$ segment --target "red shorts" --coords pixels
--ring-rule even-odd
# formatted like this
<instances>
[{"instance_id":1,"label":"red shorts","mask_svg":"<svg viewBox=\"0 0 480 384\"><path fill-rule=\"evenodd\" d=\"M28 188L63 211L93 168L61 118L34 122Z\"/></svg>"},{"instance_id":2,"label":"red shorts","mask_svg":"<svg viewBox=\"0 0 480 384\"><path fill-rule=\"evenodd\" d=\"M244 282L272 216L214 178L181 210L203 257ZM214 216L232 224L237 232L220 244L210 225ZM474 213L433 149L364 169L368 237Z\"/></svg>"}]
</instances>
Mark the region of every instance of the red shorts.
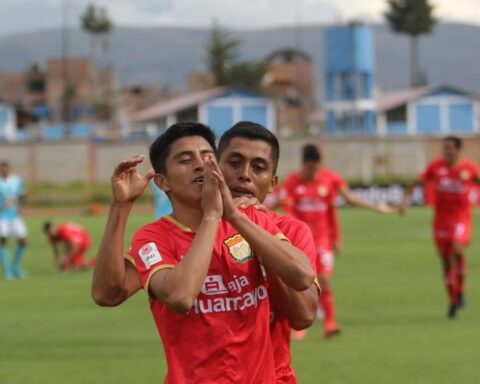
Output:
<instances>
[{"instance_id":1,"label":"red shorts","mask_svg":"<svg viewBox=\"0 0 480 384\"><path fill-rule=\"evenodd\" d=\"M334 266L334 262L335 258L332 249L322 246L317 246L317 257L316 262L317 272L320 274L330 275L333 274Z\"/></svg>"},{"instance_id":2,"label":"red shorts","mask_svg":"<svg viewBox=\"0 0 480 384\"><path fill-rule=\"evenodd\" d=\"M458 222L452 223L437 225L439 224L434 225L434 237L436 245L438 249L442 255L448 255L452 252L454 243L455 244L467 245L470 241L471 229L471 224L468 222Z\"/></svg>"}]
</instances>

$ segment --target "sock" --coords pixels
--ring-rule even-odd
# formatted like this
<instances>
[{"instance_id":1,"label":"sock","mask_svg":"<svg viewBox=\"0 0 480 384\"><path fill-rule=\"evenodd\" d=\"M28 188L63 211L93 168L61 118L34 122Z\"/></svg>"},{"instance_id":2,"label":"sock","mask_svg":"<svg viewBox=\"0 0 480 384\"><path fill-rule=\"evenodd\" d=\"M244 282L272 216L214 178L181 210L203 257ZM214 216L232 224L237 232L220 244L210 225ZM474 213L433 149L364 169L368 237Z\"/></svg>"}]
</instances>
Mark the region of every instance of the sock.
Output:
<instances>
[{"instance_id":1,"label":"sock","mask_svg":"<svg viewBox=\"0 0 480 384\"><path fill-rule=\"evenodd\" d=\"M449 267L444 269L444 274L445 284L450 300L450 304L452 305L456 305L458 296L456 268L452 266Z\"/></svg>"},{"instance_id":2,"label":"sock","mask_svg":"<svg viewBox=\"0 0 480 384\"><path fill-rule=\"evenodd\" d=\"M7 245L0 245L0 260L3 273L6 278L10 278L11 276L11 272L8 254L8 250Z\"/></svg>"},{"instance_id":3,"label":"sock","mask_svg":"<svg viewBox=\"0 0 480 384\"><path fill-rule=\"evenodd\" d=\"M322 292L320 299L320 304L322 308L324 315L323 323L325 327L336 326L334 306L334 302L333 293L331 288L325 288Z\"/></svg>"},{"instance_id":4,"label":"sock","mask_svg":"<svg viewBox=\"0 0 480 384\"><path fill-rule=\"evenodd\" d=\"M462 254L457 260L457 289L458 293L463 293L464 291L464 281L465 281L467 265L466 264L466 258Z\"/></svg>"},{"instance_id":5,"label":"sock","mask_svg":"<svg viewBox=\"0 0 480 384\"><path fill-rule=\"evenodd\" d=\"M17 275L23 275L26 273L21 269L20 265L24 252L25 248L25 245L21 244L17 244L17 245L15 249L14 256L12 264L12 272Z\"/></svg>"}]
</instances>

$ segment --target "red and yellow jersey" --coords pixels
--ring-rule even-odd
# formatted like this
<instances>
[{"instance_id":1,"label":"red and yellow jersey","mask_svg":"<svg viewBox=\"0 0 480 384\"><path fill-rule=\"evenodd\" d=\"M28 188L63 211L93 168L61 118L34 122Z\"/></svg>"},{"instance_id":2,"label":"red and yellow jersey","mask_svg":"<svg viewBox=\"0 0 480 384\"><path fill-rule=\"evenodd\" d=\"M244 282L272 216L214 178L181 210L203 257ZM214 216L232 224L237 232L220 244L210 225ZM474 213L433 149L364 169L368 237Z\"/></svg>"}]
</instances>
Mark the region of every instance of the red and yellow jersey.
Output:
<instances>
[{"instance_id":1,"label":"red and yellow jersey","mask_svg":"<svg viewBox=\"0 0 480 384\"><path fill-rule=\"evenodd\" d=\"M288 383L293 384L298 382L291 366L290 343L290 338L291 328L287 319L280 309L276 308L272 304L272 308L271 337L274 354L276 377L276 383ZM274 221L276 225L295 247L302 251L309 259L316 276L316 249L311 232L307 225L299 220L270 211L268 216Z\"/></svg>"},{"instance_id":2,"label":"red and yellow jersey","mask_svg":"<svg viewBox=\"0 0 480 384\"><path fill-rule=\"evenodd\" d=\"M335 199L338 193L345 185L345 181L339 175L332 171L322 168L317 173L314 180L310 181L302 180L297 172L288 176L283 184L279 193L281 204L285 212L306 223L312 231L315 243L320 246L331 249L333 240L339 238L338 222L335 210Z\"/></svg>"},{"instance_id":3,"label":"red and yellow jersey","mask_svg":"<svg viewBox=\"0 0 480 384\"><path fill-rule=\"evenodd\" d=\"M65 223L59 224L56 228L56 235L50 237L53 242L63 242L69 244L75 244L81 246L88 246L90 243L90 238L88 232L82 227L77 224L73 223Z\"/></svg>"},{"instance_id":4,"label":"red and yellow jersey","mask_svg":"<svg viewBox=\"0 0 480 384\"><path fill-rule=\"evenodd\" d=\"M471 220L471 208L472 204L471 195L479 175L477 165L470 160L464 159L460 160L457 164L450 166L442 159L437 159L428 164L427 168L420 176L421 180L426 183L432 183L435 191L435 202L434 206L435 212L435 223L439 224L447 222L454 223L460 221L464 222Z\"/></svg>"},{"instance_id":5,"label":"red and yellow jersey","mask_svg":"<svg viewBox=\"0 0 480 384\"><path fill-rule=\"evenodd\" d=\"M210 266L202 288L189 313L181 314L172 311L159 301L150 299L150 307L164 346L168 369L165 383L274 383L274 362L269 330L270 310L266 282L258 259L244 238L227 221L221 221L217 230L216 240ZM167 215L156 222L144 226L135 233L128 253L134 262L144 287L147 291L152 277L158 270L175 267L187 252L196 234ZM251 220L271 233L283 237L280 231L264 212L250 208L244 211Z\"/></svg>"}]
</instances>

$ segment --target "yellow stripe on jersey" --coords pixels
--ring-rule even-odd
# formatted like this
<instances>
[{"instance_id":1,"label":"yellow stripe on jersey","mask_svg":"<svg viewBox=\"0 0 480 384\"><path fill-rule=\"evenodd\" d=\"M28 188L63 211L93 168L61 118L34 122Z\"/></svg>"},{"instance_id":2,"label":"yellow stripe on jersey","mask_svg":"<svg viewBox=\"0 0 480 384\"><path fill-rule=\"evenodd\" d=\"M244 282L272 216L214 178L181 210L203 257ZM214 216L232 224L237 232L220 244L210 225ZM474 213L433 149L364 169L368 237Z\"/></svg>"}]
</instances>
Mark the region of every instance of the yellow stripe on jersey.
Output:
<instances>
[{"instance_id":1,"label":"yellow stripe on jersey","mask_svg":"<svg viewBox=\"0 0 480 384\"><path fill-rule=\"evenodd\" d=\"M275 237L276 237L282 241L286 241L290 243L290 240L282 233L277 233L276 235L275 233Z\"/></svg>"},{"instance_id":2,"label":"yellow stripe on jersey","mask_svg":"<svg viewBox=\"0 0 480 384\"><path fill-rule=\"evenodd\" d=\"M150 273L145 284L144 288L148 293L149 291L149 285L152 278L154 274L161 270L166 269L172 269L176 266L175 265L165 264L163 265L161 265L154 268Z\"/></svg>"},{"instance_id":3,"label":"yellow stripe on jersey","mask_svg":"<svg viewBox=\"0 0 480 384\"><path fill-rule=\"evenodd\" d=\"M163 217L168 220L181 229L188 232L193 232L192 229L184 225L175 219L170 215L165 216Z\"/></svg>"},{"instance_id":4,"label":"yellow stripe on jersey","mask_svg":"<svg viewBox=\"0 0 480 384\"><path fill-rule=\"evenodd\" d=\"M134 259L131 255L127 254L125 254L124 257L124 259L130 262L135 268L136 270L136 264Z\"/></svg>"},{"instance_id":5,"label":"yellow stripe on jersey","mask_svg":"<svg viewBox=\"0 0 480 384\"><path fill-rule=\"evenodd\" d=\"M320 286L319 282L317 278L315 278L314 283L315 286L317 287L319 296L322 294L322 290Z\"/></svg>"}]
</instances>

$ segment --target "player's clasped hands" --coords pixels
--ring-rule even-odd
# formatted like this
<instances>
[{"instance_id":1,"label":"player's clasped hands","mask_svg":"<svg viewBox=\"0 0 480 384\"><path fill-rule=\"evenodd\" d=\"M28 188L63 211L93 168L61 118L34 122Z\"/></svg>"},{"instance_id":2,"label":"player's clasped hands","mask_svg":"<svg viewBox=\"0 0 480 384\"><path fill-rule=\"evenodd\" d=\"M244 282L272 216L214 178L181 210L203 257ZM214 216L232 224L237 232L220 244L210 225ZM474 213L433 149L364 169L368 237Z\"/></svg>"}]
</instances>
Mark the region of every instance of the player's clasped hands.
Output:
<instances>
[{"instance_id":1,"label":"player's clasped hands","mask_svg":"<svg viewBox=\"0 0 480 384\"><path fill-rule=\"evenodd\" d=\"M207 155L204 159L205 172L204 172L202 192L202 200L201 205L204 216L209 216L221 219L224 211L222 197L217 179L214 175L214 168L215 160L212 155Z\"/></svg>"}]
</instances>

